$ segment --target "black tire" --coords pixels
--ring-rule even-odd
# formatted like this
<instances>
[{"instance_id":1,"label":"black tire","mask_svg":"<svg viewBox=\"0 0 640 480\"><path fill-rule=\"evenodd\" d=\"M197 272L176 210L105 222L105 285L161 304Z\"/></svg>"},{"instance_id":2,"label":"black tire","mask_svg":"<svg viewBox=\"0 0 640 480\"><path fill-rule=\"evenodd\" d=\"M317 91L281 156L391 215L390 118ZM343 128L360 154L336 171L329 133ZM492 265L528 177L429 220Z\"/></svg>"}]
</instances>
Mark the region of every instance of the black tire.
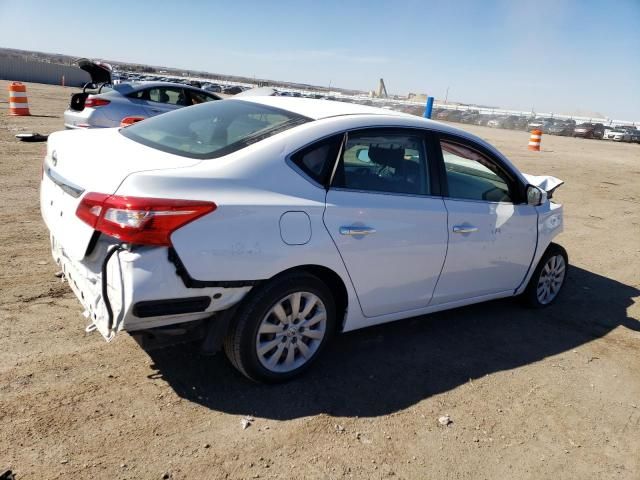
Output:
<instances>
[{"instance_id":1,"label":"black tire","mask_svg":"<svg viewBox=\"0 0 640 480\"><path fill-rule=\"evenodd\" d=\"M567 252L563 247L555 243L551 243L540 260L526 288L521 297L526 306L537 309L547 307L555 302L561 293L566 282L569 265ZM557 257L558 255L562 256L564 263L564 273L562 281L557 291L552 299L546 303L541 302L538 295L538 287L543 269L549 260L553 257Z\"/></svg>"},{"instance_id":2,"label":"black tire","mask_svg":"<svg viewBox=\"0 0 640 480\"><path fill-rule=\"evenodd\" d=\"M236 369L251 380L264 383L277 383L289 380L299 375L309 368L317 358L330 340L336 329L336 315L335 302L331 292L324 282L310 274L302 271L287 273L276 277L265 284L253 289L243 301L232 320L224 342L225 354ZM309 292L318 297L324 305L326 313L326 324L325 333L318 348L308 360L300 367L288 372L275 372L268 369L259 360L257 350L257 340L258 330L263 319L274 306L288 295L297 292Z\"/></svg>"}]
</instances>

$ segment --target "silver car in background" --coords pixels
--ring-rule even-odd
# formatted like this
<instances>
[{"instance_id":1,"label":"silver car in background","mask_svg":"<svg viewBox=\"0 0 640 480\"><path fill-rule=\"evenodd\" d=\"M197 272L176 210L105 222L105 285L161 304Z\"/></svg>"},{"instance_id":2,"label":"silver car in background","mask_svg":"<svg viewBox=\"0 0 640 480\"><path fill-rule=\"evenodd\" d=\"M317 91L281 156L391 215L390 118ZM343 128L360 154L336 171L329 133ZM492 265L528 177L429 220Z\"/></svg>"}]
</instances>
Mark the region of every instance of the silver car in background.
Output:
<instances>
[{"instance_id":1,"label":"silver car in background","mask_svg":"<svg viewBox=\"0 0 640 480\"><path fill-rule=\"evenodd\" d=\"M97 88L94 93L87 93L86 87L82 93L73 94L69 107L64 113L65 128L71 129L84 128L100 128L117 127L124 118L129 117L147 118L183 107L211 101L220 100L219 96L194 87L166 82L144 82L140 83L122 83L115 85L104 84Z\"/></svg>"}]
</instances>

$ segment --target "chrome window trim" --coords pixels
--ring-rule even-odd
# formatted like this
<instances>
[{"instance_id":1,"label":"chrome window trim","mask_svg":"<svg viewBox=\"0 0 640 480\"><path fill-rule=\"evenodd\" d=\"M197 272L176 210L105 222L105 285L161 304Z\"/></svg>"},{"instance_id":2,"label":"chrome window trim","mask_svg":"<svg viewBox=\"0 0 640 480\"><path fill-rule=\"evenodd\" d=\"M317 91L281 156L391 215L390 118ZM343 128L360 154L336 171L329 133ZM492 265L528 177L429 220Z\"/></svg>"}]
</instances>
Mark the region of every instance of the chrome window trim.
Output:
<instances>
[{"instance_id":1,"label":"chrome window trim","mask_svg":"<svg viewBox=\"0 0 640 480\"><path fill-rule=\"evenodd\" d=\"M438 199L442 200L447 198L440 195L424 194L417 194L397 192L366 190L354 189L348 188L331 186L331 190L334 191L350 192L354 193L371 194L385 195L398 196L418 198L433 199Z\"/></svg>"}]
</instances>

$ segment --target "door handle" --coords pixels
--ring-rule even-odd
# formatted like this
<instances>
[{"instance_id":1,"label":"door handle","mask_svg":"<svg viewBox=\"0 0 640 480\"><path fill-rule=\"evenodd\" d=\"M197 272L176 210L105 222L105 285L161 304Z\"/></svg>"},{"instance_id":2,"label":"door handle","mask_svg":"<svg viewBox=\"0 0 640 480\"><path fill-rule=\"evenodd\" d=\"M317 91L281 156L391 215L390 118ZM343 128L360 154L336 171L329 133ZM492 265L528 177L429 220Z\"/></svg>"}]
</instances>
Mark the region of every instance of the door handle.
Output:
<instances>
[{"instance_id":1,"label":"door handle","mask_svg":"<svg viewBox=\"0 0 640 480\"><path fill-rule=\"evenodd\" d=\"M358 236L362 236L371 234L377 232L374 228L363 226L342 226L339 230L340 235Z\"/></svg>"},{"instance_id":2,"label":"door handle","mask_svg":"<svg viewBox=\"0 0 640 480\"><path fill-rule=\"evenodd\" d=\"M462 234L472 233L478 231L478 228L474 226L468 225L457 225L453 227L453 233L457 233Z\"/></svg>"}]
</instances>

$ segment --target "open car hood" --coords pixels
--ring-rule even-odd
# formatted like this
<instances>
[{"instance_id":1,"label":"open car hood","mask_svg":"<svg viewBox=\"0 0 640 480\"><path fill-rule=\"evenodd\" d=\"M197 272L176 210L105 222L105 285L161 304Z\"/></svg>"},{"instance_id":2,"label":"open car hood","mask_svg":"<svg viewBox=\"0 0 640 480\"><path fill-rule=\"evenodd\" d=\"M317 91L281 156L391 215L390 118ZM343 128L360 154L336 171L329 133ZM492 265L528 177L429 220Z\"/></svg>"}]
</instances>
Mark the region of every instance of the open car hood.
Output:
<instances>
[{"instance_id":1,"label":"open car hood","mask_svg":"<svg viewBox=\"0 0 640 480\"><path fill-rule=\"evenodd\" d=\"M552 198L551 197L554 191L565 182L553 176L536 176L527 174L523 174L526 180L529 184L537 187L547 192L548 198Z\"/></svg>"},{"instance_id":2,"label":"open car hood","mask_svg":"<svg viewBox=\"0 0 640 480\"><path fill-rule=\"evenodd\" d=\"M76 62L80 68L90 74L92 83L98 84L103 83L112 84L112 68L110 64L95 61L85 58L81 58Z\"/></svg>"}]
</instances>

